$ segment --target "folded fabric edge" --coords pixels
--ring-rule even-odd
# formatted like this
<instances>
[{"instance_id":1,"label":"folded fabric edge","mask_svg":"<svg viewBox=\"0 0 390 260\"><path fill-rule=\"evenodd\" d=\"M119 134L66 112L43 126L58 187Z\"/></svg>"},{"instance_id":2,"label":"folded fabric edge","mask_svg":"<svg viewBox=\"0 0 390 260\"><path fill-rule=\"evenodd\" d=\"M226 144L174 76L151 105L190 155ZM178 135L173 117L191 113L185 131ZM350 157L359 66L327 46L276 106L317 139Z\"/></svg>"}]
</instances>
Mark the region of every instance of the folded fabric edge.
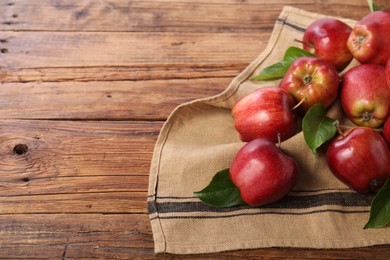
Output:
<instances>
[{"instance_id":1,"label":"folded fabric edge","mask_svg":"<svg viewBox=\"0 0 390 260\"><path fill-rule=\"evenodd\" d=\"M216 245L198 246L196 248L192 248L187 246L173 245L169 245L166 252L170 253L179 254L198 254L213 253L230 251L235 250L245 250L265 248L286 248L303 249L307 249L306 242L308 241L295 239L290 241L282 240L277 243L273 240L272 242L267 240L259 241L259 240L244 242L246 243L232 243ZM319 241L315 241L311 240L314 245L310 248L314 250L339 249L346 249L351 248L375 246L389 244L385 239L378 238L378 239L370 241L363 240L356 243L356 241L332 241L324 242L323 240Z\"/></svg>"}]
</instances>

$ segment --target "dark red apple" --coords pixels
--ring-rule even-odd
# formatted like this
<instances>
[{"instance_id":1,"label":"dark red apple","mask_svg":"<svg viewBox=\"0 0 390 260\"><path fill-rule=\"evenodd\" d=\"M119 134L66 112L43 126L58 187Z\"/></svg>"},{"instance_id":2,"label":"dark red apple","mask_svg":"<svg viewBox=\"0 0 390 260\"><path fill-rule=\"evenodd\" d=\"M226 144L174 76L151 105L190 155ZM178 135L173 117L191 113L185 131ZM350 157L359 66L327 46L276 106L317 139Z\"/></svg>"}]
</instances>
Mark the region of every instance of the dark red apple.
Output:
<instances>
[{"instance_id":1,"label":"dark red apple","mask_svg":"<svg viewBox=\"0 0 390 260\"><path fill-rule=\"evenodd\" d=\"M382 187L384 183L390 176L390 155L389 148L382 136L372 128L364 127L354 127L339 136L331 142L327 149L326 155L329 168L336 177L352 189L359 193L367 193L372 191L376 192Z\"/></svg>"},{"instance_id":2,"label":"dark red apple","mask_svg":"<svg viewBox=\"0 0 390 260\"><path fill-rule=\"evenodd\" d=\"M292 109L295 104L293 98L285 91L276 87L264 87L253 91L246 95L236 102L232 109L232 115L234 119L234 124L237 131L239 132L241 140L247 142L259 138L265 138L274 142L278 142L278 135L281 141L285 140L295 134L296 124L296 114Z\"/></svg>"},{"instance_id":3,"label":"dark red apple","mask_svg":"<svg viewBox=\"0 0 390 260\"><path fill-rule=\"evenodd\" d=\"M257 139L247 143L242 147L235 157L230 168L230 177L232 181L239 189L241 198L248 204L254 206L260 206L277 201L286 196L296 183L298 168L294 159L286 155L271 141L264 139Z\"/></svg>"},{"instance_id":4,"label":"dark red apple","mask_svg":"<svg viewBox=\"0 0 390 260\"><path fill-rule=\"evenodd\" d=\"M333 18L324 18L314 21L306 30L302 40L303 48L308 51L313 53L318 57L333 63L337 70L337 71L341 71L349 65L353 58L353 57L347 46L347 41L352 30L350 26L340 20Z\"/></svg>"},{"instance_id":5,"label":"dark red apple","mask_svg":"<svg viewBox=\"0 0 390 260\"><path fill-rule=\"evenodd\" d=\"M383 127L383 135L388 144L390 145L390 115L389 115Z\"/></svg>"},{"instance_id":6,"label":"dark red apple","mask_svg":"<svg viewBox=\"0 0 390 260\"><path fill-rule=\"evenodd\" d=\"M376 11L369 14L355 24L347 42L347 45L354 58L361 63L371 63L385 65L390 56L390 11Z\"/></svg>"},{"instance_id":7,"label":"dark red apple","mask_svg":"<svg viewBox=\"0 0 390 260\"><path fill-rule=\"evenodd\" d=\"M386 79L389 89L390 87L390 60L389 58L386 66Z\"/></svg>"},{"instance_id":8,"label":"dark red apple","mask_svg":"<svg viewBox=\"0 0 390 260\"><path fill-rule=\"evenodd\" d=\"M341 90L341 104L344 111L348 118L354 123L359 126L365 126L375 128L382 126L390 111L390 89L387 85L385 77L385 67L375 64L361 64L349 70L344 74L342 87Z\"/></svg>"},{"instance_id":9,"label":"dark red apple","mask_svg":"<svg viewBox=\"0 0 390 260\"><path fill-rule=\"evenodd\" d=\"M298 108L302 111L306 111L313 105L320 102L326 109L331 105L338 95L338 93L340 78L333 64L330 63L322 59L314 57L302 57L297 59L293 62L281 81L279 87L285 90L293 96L297 102L303 102Z\"/></svg>"}]
</instances>

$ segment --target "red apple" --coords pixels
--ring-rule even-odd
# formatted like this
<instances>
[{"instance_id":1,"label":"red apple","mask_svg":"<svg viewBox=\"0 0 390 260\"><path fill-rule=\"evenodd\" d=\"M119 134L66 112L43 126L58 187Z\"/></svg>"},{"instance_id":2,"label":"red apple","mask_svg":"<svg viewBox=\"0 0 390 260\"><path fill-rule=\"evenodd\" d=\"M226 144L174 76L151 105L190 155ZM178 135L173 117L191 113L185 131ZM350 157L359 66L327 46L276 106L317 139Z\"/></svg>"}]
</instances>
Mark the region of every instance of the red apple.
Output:
<instances>
[{"instance_id":1,"label":"red apple","mask_svg":"<svg viewBox=\"0 0 390 260\"><path fill-rule=\"evenodd\" d=\"M390 145L390 116L388 116L386 121L385 122L383 129L383 135L388 144Z\"/></svg>"},{"instance_id":2,"label":"red apple","mask_svg":"<svg viewBox=\"0 0 390 260\"><path fill-rule=\"evenodd\" d=\"M364 65L359 65L347 71L344 76L341 91L341 104L344 111L348 118L354 123L359 126L365 126L375 128L382 126L390 111L390 89L387 85L385 77L385 69L383 66L375 64L362 64Z\"/></svg>"},{"instance_id":3,"label":"red apple","mask_svg":"<svg viewBox=\"0 0 390 260\"><path fill-rule=\"evenodd\" d=\"M371 63L385 65L390 56L390 11L377 11L369 14L356 23L348 39L347 45L354 58L361 63Z\"/></svg>"},{"instance_id":4,"label":"red apple","mask_svg":"<svg viewBox=\"0 0 390 260\"><path fill-rule=\"evenodd\" d=\"M340 78L333 64L330 63L322 59L314 57L302 57L297 59L293 62L281 81L279 86L293 96L297 102L303 102L298 108L303 111L307 111L311 106L317 103L321 103L326 108L330 106L337 97L339 88Z\"/></svg>"},{"instance_id":5,"label":"red apple","mask_svg":"<svg viewBox=\"0 0 390 260\"><path fill-rule=\"evenodd\" d=\"M248 204L254 206L259 206L277 201L284 197L292 189L296 182L298 169L297 165L294 159L282 153L273 142L265 139L257 139L247 143L242 147L235 157L230 168L230 177L232 181L239 189L241 198Z\"/></svg>"},{"instance_id":6,"label":"red apple","mask_svg":"<svg viewBox=\"0 0 390 260\"><path fill-rule=\"evenodd\" d=\"M350 26L340 20L333 18L323 18L315 21L306 29L302 40L303 48L308 51L316 55L316 56L334 64L338 72L341 71L349 65L353 57L347 46L347 41L352 30Z\"/></svg>"},{"instance_id":7,"label":"red apple","mask_svg":"<svg viewBox=\"0 0 390 260\"><path fill-rule=\"evenodd\" d=\"M295 104L293 98L285 91L276 87L263 87L249 93L236 102L232 109L232 115L234 119L235 128L239 132L241 140L247 142L259 138L265 138L274 142L278 142L278 135L281 141L285 140L295 134L296 114L292 109Z\"/></svg>"},{"instance_id":8,"label":"red apple","mask_svg":"<svg viewBox=\"0 0 390 260\"><path fill-rule=\"evenodd\" d=\"M386 67L386 79L389 89L390 87L390 59L388 59Z\"/></svg>"},{"instance_id":9,"label":"red apple","mask_svg":"<svg viewBox=\"0 0 390 260\"><path fill-rule=\"evenodd\" d=\"M372 128L364 127L356 127L346 131L338 137L328 146L326 154L327 160L327 164L335 176L348 186L359 193L367 193L371 191L375 192L379 190L390 176L390 155L389 148L382 136Z\"/></svg>"}]
</instances>

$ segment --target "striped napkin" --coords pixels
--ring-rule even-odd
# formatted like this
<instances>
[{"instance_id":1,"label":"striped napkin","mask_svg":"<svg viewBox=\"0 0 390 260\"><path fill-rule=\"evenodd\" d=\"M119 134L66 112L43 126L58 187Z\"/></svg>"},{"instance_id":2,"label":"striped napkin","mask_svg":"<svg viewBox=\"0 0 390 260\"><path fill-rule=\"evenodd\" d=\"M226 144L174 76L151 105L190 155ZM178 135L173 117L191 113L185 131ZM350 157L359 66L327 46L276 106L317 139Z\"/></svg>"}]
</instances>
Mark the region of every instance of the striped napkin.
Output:
<instances>
[{"instance_id":1,"label":"striped napkin","mask_svg":"<svg viewBox=\"0 0 390 260\"><path fill-rule=\"evenodd\" d=\"M249 79L263 68L281 60L286 49L291 46L302 47L293 39L301 39L306 27L315 20L325 16L286 6L282 11L278 18L266 49L239 75L235 78L224 92L216 96L197 100L178 106L169 117L162 129L156 144L151 164L148 195L148 210L153 234L156 253L192 254L216 252L229 250L271 247L338 248L358 247L390 243L389 228L362 230L368 219L372 195L363 195L355 193L335 178L328 169L325 160L325 149L319 149L319 155L317 159L305 144L302 132L281 143L281 149L287 154L295 158L299 167L298 182L288 196L278 202L261 207L239 206L228 208L217 208L205 205L192 194L206 187L216 172L229 167L235 155L243 145L235 129L231 115L231 107L242 96L257 88L265 86L277 86L280 81L262 82L253 82ZM330 116L345 124L349 123L342 114L339 103L336 102L329 111ZM352 26L356 21L345 19L340 19ZM350 67L357 64L353 62Z\"/></svg>"}]
</instances>

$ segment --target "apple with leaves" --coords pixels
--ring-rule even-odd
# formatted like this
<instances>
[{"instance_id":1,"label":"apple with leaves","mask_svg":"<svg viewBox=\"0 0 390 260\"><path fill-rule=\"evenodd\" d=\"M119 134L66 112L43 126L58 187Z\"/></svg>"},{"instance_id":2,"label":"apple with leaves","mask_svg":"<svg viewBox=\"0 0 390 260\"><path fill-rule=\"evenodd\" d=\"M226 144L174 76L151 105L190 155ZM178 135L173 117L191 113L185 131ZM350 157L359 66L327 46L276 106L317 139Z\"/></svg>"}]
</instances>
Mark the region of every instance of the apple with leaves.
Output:
<instances>
[{"instance_id":1,"label":"apple with leaves","mask_svg":"<svg viewBox=\"0 0 390 260\"><path fill-rule=\"evenodd\" d=\"M368 127L355 127L344 132L340 131L340 135L329 144L326 153L327 164L334 175L340 180L358 193L362 193L375 192L379 190L390 176L390 153L388 145L380 134L373 129Z\"/></svg>"},{"instance_id":2,"label":"apple with leaves","mask_svg":"<svg viewBox=\"0 0 390 260\"><path fill-rule=\"evenodd\" d=\"M383 65L384 66L390 57L390 11L380 10L382 11L376 11L369 14L356 23L348 39L347 44L348 48L356 60L363 64L370 63Z\"/></svg>"},{"instance_id":3,"label":"apple with leaves","mask_svg":"<svg viewBox=\"0 0 390 260\"><path fill-rule=\"evenodd\" d=\"M285 91L277 87L262 87L247 94L237 101L234 105L231 112L234 120L234 124L236 129L240 135L241 140L247 142L259 138L264 138L276 143L276 142L286 140L296 133L296 121L297 117L295 112L292 108L294 107L295 103L292 97Z\"/></svg>"},{"instance_id":4,"label":"apple with leaves","mask_svg":"<svg viewBox=\"0 0 390 260\"><path fill-rule=\"evenodd\" d=\"M275 202L286 196L296 183L298 171L298 167L294 159L285 154L272 142L266 139L255 139L242 147L234 158L230 168L230 178L240 191L240 195L243 201L252 206L259 206Z\"/></svg>"},{"instance_id":5,"label":"apple with leaves","mask_svg":"<svg viewBox=\"0 0 390 260\"><path fill-rule=\"evenodd\" d=\"M387 118L383 127L383 135L385 139L389 145L390 147L390 114Z\"/></svg>"},{"instance_id":6,"label":"apple with leaves","mask_svg":"<svg viewBox=\"0 0 390 260\"><path fill-rule=\"evenodd\" d=\"M309 25L304 34L302 39L303 49L315 54L316 56L334 64L338 72L341 71L349 65L353 58L353 57L347 46L347 41L352 30L350 26L340 20L333 18L321 18Z\"/></svg>"},{"instance_id":7,"label":"apple with leaves","mask_svg":"<svg viewBox=\"0 0 390 260\"><path fill-rule=\"evenodd\" d=\"M316 103L320 103L327 109L334 101L337 97L340 83L340 77L333 64L317 57L300 57L294 61L280 82L279 87L285 90L293 96L296 102L300 103L299 108L300 110L305 112Z\"/></svg>"},{"instance_id":8,"label":"apple with leaves","mask_svg":"<svg viewBox=\"0 0 390 260\"><path fill-rule=\"evenodd\" d=\"M386 119L390 112L390 89L386 82L385 71L385 67L375 64L361 64L347 71L344 75L341 90L341 103L343 110L348 118L355 124L359 126L365 126L375 128L381 127Z\"/></svg>"}]
</instances>

